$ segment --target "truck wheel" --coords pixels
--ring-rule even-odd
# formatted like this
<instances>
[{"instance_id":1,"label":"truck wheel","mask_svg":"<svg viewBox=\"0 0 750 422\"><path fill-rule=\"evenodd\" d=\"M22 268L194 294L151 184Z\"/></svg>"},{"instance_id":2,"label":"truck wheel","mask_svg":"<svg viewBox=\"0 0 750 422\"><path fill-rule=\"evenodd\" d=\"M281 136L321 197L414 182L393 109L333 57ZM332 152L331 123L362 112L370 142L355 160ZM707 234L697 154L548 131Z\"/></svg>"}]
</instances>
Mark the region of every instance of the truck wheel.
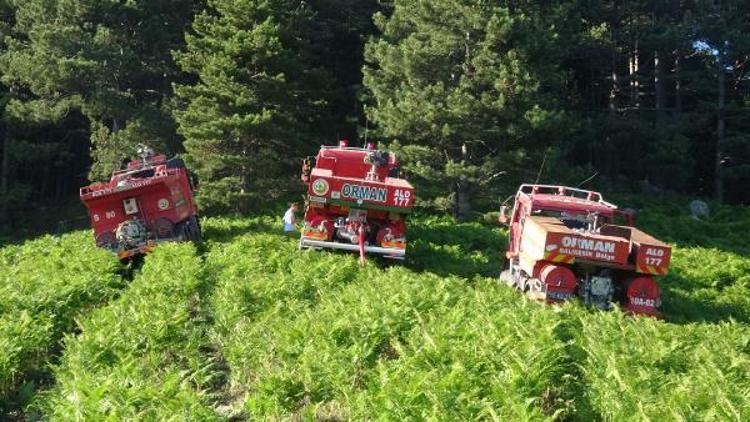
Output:
<instances>
[{"instance_id":1,"label":"truck wheel","mask_svg":"<svg viewBox=\"0 0 750 422\"><path fill-rule=\"evenodd\" d=\"M527 280L524 290L526 292L527 296L535 300L546 300L546 295L542 288L542 282L537 279L531 278Z\"/></svg>"},{"instance_id":2,"label":"truck wheel","mask_svg":"<svg viewBox=\"0 0 750 422\"><path fill-rule=\"evenodd\" d=\"M202 239L200 227L198 222L196 216L192 216L182 224L182 236L184 241L189 241L197 243L201 243Z\"/></svg>"},{"instance_id":3,"label":"truck wheel","mask_svg":"<svg viewBox=\"0 0 750 422\"><path fill-rule=\"evenodd\" d=\"M193 227L192 221L189 219L185 221L180 225L180 236L182 241L189 242L195 242L195 230Z\"/></svg>"},{"instance_id":4,"label":"truck wheel","mask_svg":"<svg viewBox=\"0 0 750 422\"><path fill-rule=\"evenodd\" d=\"M202 241L202 236L201 229L199 221L195 215L190 218L189 222L192 229L192 240L197 243L203 242Z\"/></svg>"},{"instance_id":5,"label":"truck wheel","mask_svg":"<svg viewBox=\"0 0 750 422\"><path fill-rule=\"evenodd\" d=\"M186 242L191 241L189 229L189 221L184 221L186 222L180 223L179 228L177 232L178 233L181 240L182 241Z\"/></svg>"}]
</instances>

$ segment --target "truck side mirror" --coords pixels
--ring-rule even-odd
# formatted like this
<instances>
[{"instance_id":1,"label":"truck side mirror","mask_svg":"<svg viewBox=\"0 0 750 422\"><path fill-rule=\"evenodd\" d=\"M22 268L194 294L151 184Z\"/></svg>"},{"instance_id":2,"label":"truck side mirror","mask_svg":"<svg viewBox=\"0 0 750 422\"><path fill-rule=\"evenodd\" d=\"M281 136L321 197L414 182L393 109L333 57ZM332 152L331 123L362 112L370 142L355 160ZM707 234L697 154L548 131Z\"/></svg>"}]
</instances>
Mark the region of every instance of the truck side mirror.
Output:
<instances>
[{"instance_id":1,"label":"truck side mirror","mask_svg":"<svg viewBox=\"0 0 750 422\"><path fill-rule=\"evenodd\" d=\"M500 208L498 220L500 224L505 225L507 226L509 222L509 219L507 215L507 206L503 205Z\"/></svg>"}]
</instances>

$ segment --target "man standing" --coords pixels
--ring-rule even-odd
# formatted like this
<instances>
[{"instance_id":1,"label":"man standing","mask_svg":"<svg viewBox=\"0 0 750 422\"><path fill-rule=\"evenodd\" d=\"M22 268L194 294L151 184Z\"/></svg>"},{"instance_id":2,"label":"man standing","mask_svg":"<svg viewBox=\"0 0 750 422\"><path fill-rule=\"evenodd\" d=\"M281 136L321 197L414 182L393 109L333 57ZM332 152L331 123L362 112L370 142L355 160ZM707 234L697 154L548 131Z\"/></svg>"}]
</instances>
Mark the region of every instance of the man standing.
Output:
<instances>
[{"instance_id":1,"label":"man standing","mask_svg":"<svg viewBox=\"0 0 750 422\"><path fill-rule=\"evenodd\" d=\"M299 205L296 203L290 203L289 207L285 213L283 217L284 233L288 235L293 234L296 230L295 223L296 225L296 217L295 213L299 211Z\"/></svg>"}]
</instances>

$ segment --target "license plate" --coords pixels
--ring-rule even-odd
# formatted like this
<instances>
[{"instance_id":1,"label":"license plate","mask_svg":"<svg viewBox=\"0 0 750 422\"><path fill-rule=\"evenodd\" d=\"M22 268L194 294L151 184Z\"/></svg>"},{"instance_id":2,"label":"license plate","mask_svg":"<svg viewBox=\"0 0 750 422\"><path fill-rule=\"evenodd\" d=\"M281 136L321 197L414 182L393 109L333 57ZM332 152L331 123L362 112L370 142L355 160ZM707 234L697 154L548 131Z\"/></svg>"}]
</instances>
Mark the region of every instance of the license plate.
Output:
<instances>
[{"instance_id":1,"label":"license plate","mask_svg":"<svg viewBox=\"0 0 750 422\"><path fill-rule=\"evenodd\" d=\"M655 307L656 307L656 301L653 299L644 298L638 297L632 297L631 300L631 304L636 306Z\"/></svg>"},{"instance_id":2,"label":"license plate","mask_svg":"<svg viewBox=\"0 0 750 422\"><path fill-rule=\"evenodd\" d=\"M559 300L563 301L569 299L573 297L573 294L565 292L560 291L556 291L552 290L554 291L547 291L547 295L546 293L548 299Z\"/></svg>"}]
</instances>

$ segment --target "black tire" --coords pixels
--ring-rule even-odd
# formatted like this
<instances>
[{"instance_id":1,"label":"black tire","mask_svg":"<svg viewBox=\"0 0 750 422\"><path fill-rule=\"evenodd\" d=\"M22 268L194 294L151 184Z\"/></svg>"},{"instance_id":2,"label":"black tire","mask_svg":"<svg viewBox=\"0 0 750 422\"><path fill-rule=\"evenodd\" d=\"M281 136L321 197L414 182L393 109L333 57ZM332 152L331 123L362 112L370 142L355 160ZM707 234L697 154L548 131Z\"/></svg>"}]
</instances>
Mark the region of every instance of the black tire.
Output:
<instances>
[{"instance_id":1,"label":"black tire","mask_svg":"<svg viewBox=\"0 0 750 422\"><path fill-rule=\"evenodd\" d=\"M194 222L191 218L187 220L180 224L179 228L179 232L180 236L184 242L196 242L196 227ZM198 233L197 237L199 238L200 236Z\"/></svg>"},{"instance_id":2,"label":"black tire","mask_svg":"<svg viewBox=\"0 0 750 422\"><path fill-rule=\"evenodd\" d=\"M200 225L200 223L196 215L194 215L190 218L189 222L192 229L192 236L193 234L192 240L197 243L201 243L202 241L202 231Z\"/></svg>"},{"instance_id":3,"label":"black tire","mask_svg":"<svg viewBox=\"0 0 750 422\"><path fill-rule=\"evenodd\" d=\"M191 241L189 227L189 221L185 221L179 225L179 229L178 232L181 238L181 241L186 242Z\"/></svg>"},{"instance_id":4,"label":"black tire","mask_svg":"<svg viewBox=\"0 0 750 422\"><path fill-rule=\"evenodd\" d=\"M182 224L181 229L182 236L184 241L190 241L196 243L202 242L201 228L196 216L192 216Z\"/></svg>"}]
</instances>

